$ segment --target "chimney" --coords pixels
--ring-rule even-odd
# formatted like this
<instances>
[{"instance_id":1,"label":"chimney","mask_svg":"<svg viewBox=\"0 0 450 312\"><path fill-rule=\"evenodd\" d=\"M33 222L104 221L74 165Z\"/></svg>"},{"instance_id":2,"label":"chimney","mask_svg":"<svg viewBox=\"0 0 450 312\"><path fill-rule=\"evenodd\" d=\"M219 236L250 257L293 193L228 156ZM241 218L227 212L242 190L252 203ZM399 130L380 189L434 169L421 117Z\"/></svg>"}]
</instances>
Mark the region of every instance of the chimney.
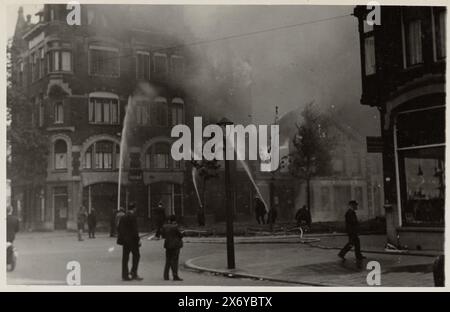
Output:
<instances>
[{"instance_id":1,"label":"chimney","mask_svg":"<svg viewBox=\"0 0 450 312\"><path fill-rule=\"evenodd\" d=\"M27 14L26 17L26 18L28 25L31 21L31 14Z\"/></svg>"}]
</instances>

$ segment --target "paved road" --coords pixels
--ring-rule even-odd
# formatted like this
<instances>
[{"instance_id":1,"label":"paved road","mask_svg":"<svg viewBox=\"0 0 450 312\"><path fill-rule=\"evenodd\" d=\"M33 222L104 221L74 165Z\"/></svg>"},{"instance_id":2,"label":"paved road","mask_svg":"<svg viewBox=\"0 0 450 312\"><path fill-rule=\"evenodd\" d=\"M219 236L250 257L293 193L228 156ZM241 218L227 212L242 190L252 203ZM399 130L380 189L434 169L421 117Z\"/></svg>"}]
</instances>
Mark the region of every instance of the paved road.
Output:
<instances>
[{"instance_id":1,"label":"paved road","mask_svg":"<svg viewBox=\"0 0 450 312\"><path fill-rule=\"evenodd\" d=\"M67 272L66 266L69 261L76 260L81 264L81 285L168 285L172 286L191 285L207 286L211 285L220 286L293 286L290 284L286 284L248 279L229 278L208 273L199 273L186 270L182 266L180 274L184 282L164 281L162 277L162 271L164 263L164 250L162 246L162 241L156 241L143 239L143 245L141 249L141 259L139 274L145 279L141 282L122 282L120 273L121 263L121 247L116 245L115 240L104 234L98 235L97 239L86 239L82 242L76 241L76 234L60 233L19 233L15 244L19 254L18 264L16 270L7 274L8 284L45 285L65 285ZM226 246L219 244L187 244L180 254L180 264L188 259L212 253L220 252ZM241 247L237 246L237 253Z\"/></svg>"}]
</instances>

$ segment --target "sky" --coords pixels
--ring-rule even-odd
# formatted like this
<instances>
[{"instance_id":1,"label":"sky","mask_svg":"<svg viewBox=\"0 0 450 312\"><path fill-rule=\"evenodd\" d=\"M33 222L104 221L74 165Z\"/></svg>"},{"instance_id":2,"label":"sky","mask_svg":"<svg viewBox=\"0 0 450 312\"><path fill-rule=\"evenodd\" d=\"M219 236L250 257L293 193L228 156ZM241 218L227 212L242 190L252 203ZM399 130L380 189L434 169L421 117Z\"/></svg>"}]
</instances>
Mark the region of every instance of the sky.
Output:
<instances>
[{"instance_id":1,"label":"sky","mask_svg":"<svg viewBox=\"0 0 450 312\"><path fill-rule=\"evenodd\" d=\"M275 106L278 106L280 115L303 106L312 101L322 110L333 111L343 122L347 123L363 135L379 135L379 115L377 110L360 104L361 86L359 44L356 18L350 15L354 7L349 6L276 6L272 5L244 6L195 6L183 6L184 25L199 39L212 39L262 31L260 33L207 44L203 47L212 59L226 49L248 64L251 75L252 117L255 123L270 123L274 120ZM17 15L18 6L14 5L8 8L8 34L12 36ZM25 14L34 14L40 7L36 5L23 6ZM315 21L334 17L338 18L321 22L309 23ZM281 28L285 25L303 24L296 27ZM264 32L263 30L282 27L278 30Z\"/></svg>"}]
</instances>

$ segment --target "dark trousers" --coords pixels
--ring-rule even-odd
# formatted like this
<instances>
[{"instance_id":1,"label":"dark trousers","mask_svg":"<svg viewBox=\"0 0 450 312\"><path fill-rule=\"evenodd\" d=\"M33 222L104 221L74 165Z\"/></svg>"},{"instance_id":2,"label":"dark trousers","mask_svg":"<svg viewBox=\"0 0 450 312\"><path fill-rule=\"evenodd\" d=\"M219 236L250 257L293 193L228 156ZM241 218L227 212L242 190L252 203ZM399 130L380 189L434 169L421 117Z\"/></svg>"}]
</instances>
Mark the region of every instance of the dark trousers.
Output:
<instances>
[{"instance_id":1,"label":"dark trousers","mask_svg":"<svg viewBox=\"0 0 450 312\"><path fill-rule=\"evenodd\" d=\"M258 215L257 214L256 219L259 225L260 224L265 224L265 215Z\"/></svg>"},{"instance_id":2,"label":"dark trousers","mask_svg":"<svg viewBox=\"0 0 450 312\"><path fill-rule=\"evenodd\" d=\"M88 224L88 230L89 238L95 238L95 234L96 226L92 225L89 226Z\"/></svg>"},{"instance_id":3,"label":"dark trousers","mask_svg":"<svg viewBox=\"0 0 450 312\"><path fill-rule=\"evenodd\" d=\"M169 279L169 271L171 268L173 276L175 278L179 277L178 276L178 266L180 249L178 248L174 248L176 249L166 249L166 261L164 271L164 279Z\"/></svg>"},{"instance_id":4,"label":"dark trousers","mask_svg":"<svg viewBox=\"0 0 450 312\"><path fill-rule=\"evenodd\" d=\"M134 245L123 245L122 264L122 278L128 278L129 276L128 264L130 252L132 255L132 265L131 272L130 272L132 276L136 276L137 274L140 257L140 254L138 245Z\"/></svg>"},{"instance_id":5,"label":"dark trousers","mask_svg":"<svg viewBox=\"0 0 450 312\"><path fill-rule=\"evenodd\" d=\"M348 242L341 250L339 253L340 256L345 256L346 253L351 250L352 247L354 247L355 256L357 259L361 259L362 257L361 251L360 248L360 241L358 235L355 233L350 233L352 234L348 234L349 241Z\"/></svg>"}]
</instances>

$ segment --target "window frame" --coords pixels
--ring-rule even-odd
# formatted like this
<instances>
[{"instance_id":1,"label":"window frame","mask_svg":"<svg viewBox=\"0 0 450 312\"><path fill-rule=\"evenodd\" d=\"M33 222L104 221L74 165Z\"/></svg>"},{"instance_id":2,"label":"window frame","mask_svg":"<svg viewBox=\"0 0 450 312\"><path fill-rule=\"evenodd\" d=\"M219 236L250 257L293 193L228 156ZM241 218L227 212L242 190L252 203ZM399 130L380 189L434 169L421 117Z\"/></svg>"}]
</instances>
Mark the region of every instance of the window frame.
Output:
<instances>
[{"instance_id":1,"label":"window frame","mask_svg":"<svg viewBox=\"0 0 450 312\"><path fill-rule=\"evenodd\" d=\"M105 77L112 78L118 78L120 77L121 67L120 56L120 52L119 48L107 46L102 46L93 44L88 46L88 72L89 76ZM117 60L117 74L115 75L111 75L100 73L94 73L92 67L91 63L92 61L92 52L93 50L100 51L106 51L115 53L118 55L115 57Z\"/></svg>"},{"instance_id":2,"label":"window frame","mask_svg":"<svg viewBox=\"0 0 450 312\"><path fill-rule=\"evenodd\" d=\"M166 53L155 52L153 55L152 60L153 58L153 72L157 75L167 75L169 72L169 64L168 57ZM165 59L165 71L163 72L158 72L156 69L156 63L157 65L156 58L158 57L164 57Z\"/></svg>"},{"instance_id":3,"label":"window frame","mask_svg":"<svg viewBox=\"0 0 450 312\"><path fill-rule=\"evenodd\" d=\"M62 100L59 100L54 102L54 124L63 124L64 122L64 104ZM60 107L61 109L59 110L58 108ZM58 118L61 117L61 119ZM61 112L61 116L60 114Z\"/></svg>"},{"instance_id":4,"label":"window frame","mask_svg":"<svg viewBox=\"0 0 450 312\"><path fill-rule=\"evenodd\" d=\"M60 138L57 138L53 143L53 169L56 170L60 171L64 171L68 170L68 145L66 141ZM59 142L63 142L65 145L65 152L57 153L56 150L56 144ZM57 159L58 155L63 155L61 154L65 155L64 164L61 168L57 165L58 163Z\"/></svg>"},{"instance_id":5,"label":"window frame","mask_svg":"<svg viewBox=\"0 0 450 312\"><path fill-rule=\"evenodd\" d=\"M185 71L185 66L184 57L180 55L175 54L170 56L170 70L171 74L176 74L183 75ZM174 71L173 62L174 59L181 59L182 61L181 72L178 73Z\"/></svg>"},{"instance_id":6,"label":"window frame","mask_svg":"<svg viewBox=\"0 0 450 312\"><path fill-rule=\"evenodd\" d=\"M92 143L86 150L83 156L83 170L113 171L117 170L119 169L118 164L120 164L120 146L117 142L110 140L105 139L101 139ZM102 151L97 151L97 145L100 143L106 143L111 144L112 148L110 153ZM110 165L110 167L105 167L105 159ZM110 155L109 160L107 159L106 155ZM102 165L98 166L100 159Z\"/></svg>"},{"instance_id":7,"label":"window frame","mask_svg":"<svg viewBox=\"0 0 450 312\"><path fill-rule=\"evenodd\" d=\"M104 92L94 92L89 94L88 101L88 123L94 125L120 125L120 100L117 95ZM109 120L107 123L105 120L105 104L109 104ZM97 113L98 103L100 107L99 114L100 112L100 118L97 122ZM108 103L105 102L108 101Z\"/></svg>"},{"instance_id":8,"label":"window frame","mask_svg":"<svg viewBox=\"0 0 450 312\"><path fill-rule=\"evenodd\" d=\"M142 80L146 81L150 80L151 76L151 56L149 52L140 50L136 52L136 79L138 80ZM139 77L139 56L146 56L147 58L148 64L147 73L148 77L146 78L144 72L144 77Z\"/></svg>"}]
</instances>

